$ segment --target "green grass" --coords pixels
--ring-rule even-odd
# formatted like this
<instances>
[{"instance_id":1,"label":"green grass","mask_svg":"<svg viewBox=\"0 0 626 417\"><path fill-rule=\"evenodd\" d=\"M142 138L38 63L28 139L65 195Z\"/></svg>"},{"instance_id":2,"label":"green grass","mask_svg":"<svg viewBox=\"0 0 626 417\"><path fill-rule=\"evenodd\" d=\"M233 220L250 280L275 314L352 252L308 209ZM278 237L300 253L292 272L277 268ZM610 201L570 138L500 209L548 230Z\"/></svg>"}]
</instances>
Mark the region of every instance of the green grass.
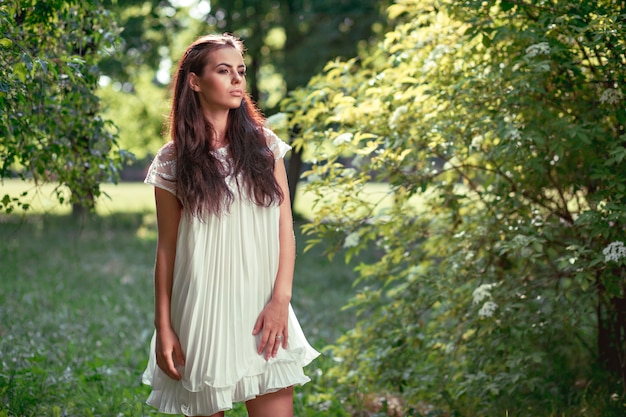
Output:
<instances>
[{"instance_id":1,"label":"green grass","mask_svg":"<svg viewBox=\"0 0 626 417\"><path fill-rule=\"evenodd\" d=\"M119 212L144 212L153 210L153 187L140 182L125 182L118 185L110 183L101 184L102 196L97 200L96 213L100 215L108 215ZM5 179L0 182L0 199L7 195L15 198L26 191L26 196L21 199L23 203L28 203L30 207L26 212L20 209L15 210L15 214L44 214L65 215L70 213L71 208L68 204L60 205L57 200L55 193L56 184L47 183L37 187L32 182L15 179ZM377 183L367 184L367 196L370 202L377 204L378 210L390 207L393 202L393 194L387 184ZM311 219L313 214L314 194L303 191L303 186L297 186L294 210L301 218ZM419 210L424 210L424 196L414 196L411 200ZM325 197L332 201L340 191L336 190L329 190ZM69 198L69 192L62 188L65 198Z\"/></svg>"},{"instance_id":2,"label":"green grass","mask_svg":"<svg viewBox=\"0 0 626 417\"><path fill-rule=\"evenodd\" d=\"M98 216L80 223L40 201L35 214L22 215L14 214L0 217L0 367L0 417L63 416L159 416L144 403L150 389L139 382L146 363L152 328L152 273L155 243L155 218L152 209L152 188L141 184L126 184L107 191L112 197L109 205L98 208ZM298 254L294 286L293 305L309 341L321 351L354 323L353 313L340 310L352 293L353 269L338 257L332 263L321 255L322 247L303 253L304 239L298 232ZM326 353L307 367L306 372L312 379L310 383L296 389L295 404L297 416L345 415L325 376L334 360ZM243 406L237 406L228 416L245 416ZM0 194L7 192L4 182ZM331 411L320 411L329 405Z\"/></svg>"}]
</instances>

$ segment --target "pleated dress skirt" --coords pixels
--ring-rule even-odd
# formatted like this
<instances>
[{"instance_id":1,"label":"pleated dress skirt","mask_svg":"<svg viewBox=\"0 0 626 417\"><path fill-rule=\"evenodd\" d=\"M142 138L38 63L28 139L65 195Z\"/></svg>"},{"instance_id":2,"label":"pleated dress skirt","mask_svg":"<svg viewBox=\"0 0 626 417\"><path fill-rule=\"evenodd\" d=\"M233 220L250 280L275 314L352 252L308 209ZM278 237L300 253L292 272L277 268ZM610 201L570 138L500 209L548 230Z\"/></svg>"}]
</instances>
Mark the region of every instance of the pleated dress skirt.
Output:
<instances>
[{"instance_id":1,"label":"pleated dress skirt","mask_svg":"<svg viewBox=\"0 0 626 417\"><path fill-rule=\"evenodd\" d=\"M291 386L304 384L310 380L302 369L320 354L308 342L290 305L289 310L288 333L288 348L279 348L276 358L267 359L256 352L261 335L254 336L252 332L257 318L270 299L278 268L279 250L278 229L279 207L260 207L241 197L233 203L228 213L200 220L184 212L179 225L171 304L171 320L185 355L185 364L179 368L183 379L178 381L169 378L156 364L154 335L151 343L149 360L142 382L151 385L152 390L147 402L163 413L192 416L209 415L232 408L234 402L241 402Z\"/></svg>"}]
</instances>

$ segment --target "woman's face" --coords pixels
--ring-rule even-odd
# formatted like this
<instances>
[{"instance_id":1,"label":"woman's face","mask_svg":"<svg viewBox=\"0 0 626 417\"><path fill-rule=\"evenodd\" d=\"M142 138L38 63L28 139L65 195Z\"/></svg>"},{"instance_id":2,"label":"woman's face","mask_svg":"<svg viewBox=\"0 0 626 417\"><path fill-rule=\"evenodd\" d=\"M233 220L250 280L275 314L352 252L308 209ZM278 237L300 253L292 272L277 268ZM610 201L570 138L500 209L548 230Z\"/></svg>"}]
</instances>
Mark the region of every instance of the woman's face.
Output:
<instances>
[{"instance_id":1,"label":"woman's face","mask_svg":"<svg viewBox=\"0 0 626 417\"><path fill-rule=\"evenodd\" d=\"M241 53L236 49L232 47L223 47L210 53L206 64L203 69L202 74L190 73L190 86L197 93L204 112L221 112L236 108L240 106L246 90L245 67Z\"/></svg>"}]
</instances>

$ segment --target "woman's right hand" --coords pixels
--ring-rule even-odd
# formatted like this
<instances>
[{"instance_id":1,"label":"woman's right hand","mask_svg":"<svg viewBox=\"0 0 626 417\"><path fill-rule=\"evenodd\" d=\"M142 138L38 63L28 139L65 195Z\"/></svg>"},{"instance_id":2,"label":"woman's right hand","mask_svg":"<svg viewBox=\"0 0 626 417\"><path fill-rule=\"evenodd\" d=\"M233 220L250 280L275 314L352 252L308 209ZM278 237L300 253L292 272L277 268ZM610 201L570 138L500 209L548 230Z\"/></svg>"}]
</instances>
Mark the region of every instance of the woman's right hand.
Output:
<instances>
[{"instance_id":1,"label":"woman's right hand","mask_svg":"<svg viewBox=\"0 0 626 417\"><path fill-rule=\"evenodd\" d=\"M157 330L156 339L156 360L157 364L162 371L171 378L179 381L182 377L176 366L181 366L185 364L185 359L179 339L173 329L169 328L162 330Z\"/></svg>"}]
</instances>

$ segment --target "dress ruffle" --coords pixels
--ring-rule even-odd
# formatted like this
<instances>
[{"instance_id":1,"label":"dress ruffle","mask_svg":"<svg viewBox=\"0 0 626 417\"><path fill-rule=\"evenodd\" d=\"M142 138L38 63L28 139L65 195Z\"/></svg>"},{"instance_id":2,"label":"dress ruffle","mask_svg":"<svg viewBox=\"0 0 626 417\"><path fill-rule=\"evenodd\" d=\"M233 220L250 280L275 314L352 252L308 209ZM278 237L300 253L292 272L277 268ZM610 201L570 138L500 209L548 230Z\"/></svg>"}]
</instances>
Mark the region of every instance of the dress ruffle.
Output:
<instances>
[{"instance_id":1,"label":"dress ruffle","mask_svg":"<svg viewBox=\"0 0 626 417\"><path fill-rule=\"evenodd\" d=\"M220 411L232 409L233 403L248 401L258 396L278 391L287 387L304 384L311 380L303 373L302 365L291 361L269 360L266 369L263 373L244 377L234 386L218 388L205 385L198 391L190 391L185 389L184 385L167 377L160 371L155 373L154 377L161 380L157 385L161 385L161 389L153 389L146 403L156 408L161 412L169 414L184 414L188 416L212 415ZM152 384L152 380L144 379L143 383Z\"/></svg>"},{"instance_id":2,"label":"dress ruffle","mask_svg":"<svg viewBox=\"0 0 626 417\"><path fill-rule=\"evenodd\" d=\"M178 368L184 378L180 381L172 380L157 367L155 356L151 353L148 365L143 375L142 382L153 387L152 391L146 403L167 414L184 414L188 416L210 415L233 408L233 403L247 401L261 395L278 391L287 387L306 384L311 379L305 375L302 368L318 357L319 353L308 344L299 326L292 326L293 321L296 317L290 305L289 310L289 343L286 350L280 347L276 357L266 361L263 356L256 354L249 358L242 377L231 385L221 386L214 386L207 374L201 384L192 384L184 367ZM155 352L155 335L153 335L150 350Z\"/></svg>"}]
</instances>

